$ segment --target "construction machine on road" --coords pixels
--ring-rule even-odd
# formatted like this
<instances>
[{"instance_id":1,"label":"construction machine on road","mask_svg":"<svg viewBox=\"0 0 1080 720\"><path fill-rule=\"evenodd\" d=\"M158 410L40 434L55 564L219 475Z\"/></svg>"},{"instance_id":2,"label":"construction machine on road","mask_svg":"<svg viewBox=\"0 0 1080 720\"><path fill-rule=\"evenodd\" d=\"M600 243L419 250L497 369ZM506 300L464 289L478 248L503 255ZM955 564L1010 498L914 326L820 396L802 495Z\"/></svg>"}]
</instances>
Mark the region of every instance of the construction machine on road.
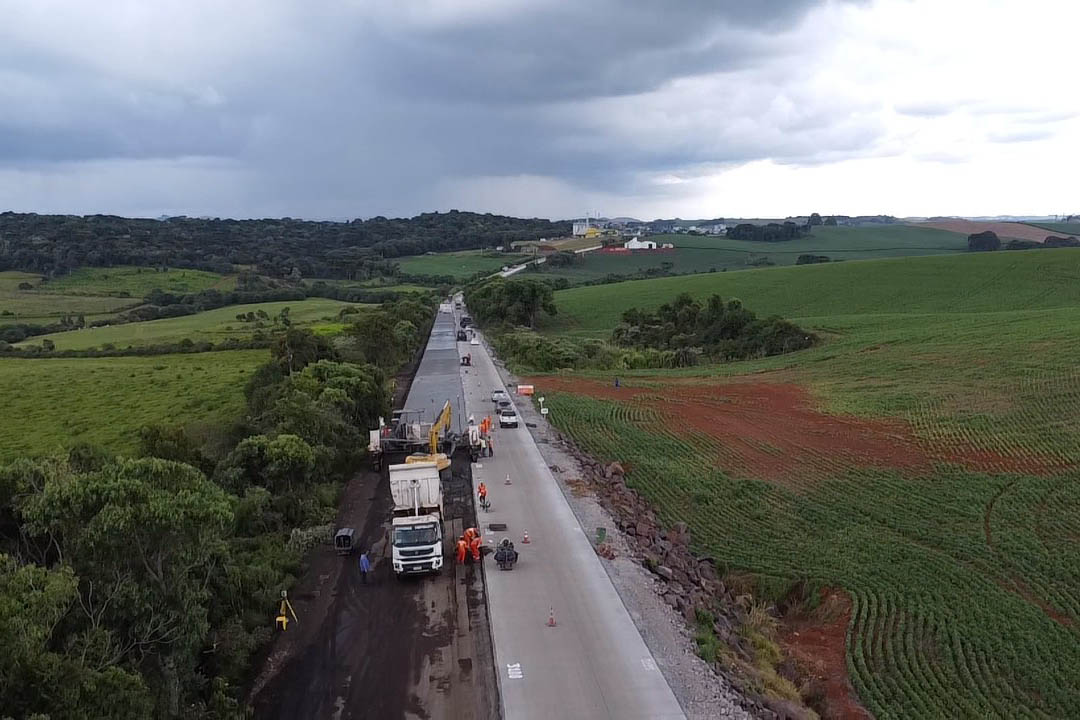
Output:
<instances>
[{"instance_id":1,"label":"construction machine on road","mask_svg":"<svg viewBox=\"0 0 1080 720\"><path fill-rule=\"evenodd\" d=\"M389 427L380 416L378 429L369 430L369 445L368 449L375 470L380 471L385 453L407 453L419 451L428 445L431 423L422 421L423 411L405 409L394 411Z\"/></svg>"},{"instance_id":2,"label":"construction machine on road","mask_svg":"<svg viewBox=\"0 0 1080 720\"><path fill-rule=\"evenodd\" d=\"M450 471L450 457L453 453L457 442L457 437L450 429L452 418L451 402L447 400L429 431L427 452L420 451L412 453L405 460L405 464L435 462L441 475L447 475Z\"/></svg>"}]
</instances>

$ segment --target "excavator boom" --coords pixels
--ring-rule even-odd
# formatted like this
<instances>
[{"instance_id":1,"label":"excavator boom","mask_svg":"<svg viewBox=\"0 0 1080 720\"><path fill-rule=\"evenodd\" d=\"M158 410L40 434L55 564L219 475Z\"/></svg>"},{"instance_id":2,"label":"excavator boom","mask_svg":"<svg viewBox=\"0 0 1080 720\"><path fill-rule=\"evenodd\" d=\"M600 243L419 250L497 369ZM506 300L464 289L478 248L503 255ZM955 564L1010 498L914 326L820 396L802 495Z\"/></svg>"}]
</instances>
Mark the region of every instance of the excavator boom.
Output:
<instances>
[{"instance_id":1,"label":"excavator boom","mask_svg":"<svg viewBox=\"0 0 1080 720\"><path fill-rule=\"evenodd\" d=\"M429 434L429 454L416 453L406 458L405 463L426 462L436 462L440 471L445 470L450 467L450 461L447 455L439 452L439 436L445 430L449 434L452 418L451 402L447 401L432 425Z\"/></svg>"},{"instance_id":2,"label":"excavator boom","mask_svg":"<svg viewBox=\"0 0 1080 720\"><path fill-rule=\"evenodd\" d=\"M434 454L438 453L439 436L444 430L449 431L452 418L451 404L448 399L444 405L438 416L432 425L429 436L430 453Z\"/></svg>"}]
</instances>

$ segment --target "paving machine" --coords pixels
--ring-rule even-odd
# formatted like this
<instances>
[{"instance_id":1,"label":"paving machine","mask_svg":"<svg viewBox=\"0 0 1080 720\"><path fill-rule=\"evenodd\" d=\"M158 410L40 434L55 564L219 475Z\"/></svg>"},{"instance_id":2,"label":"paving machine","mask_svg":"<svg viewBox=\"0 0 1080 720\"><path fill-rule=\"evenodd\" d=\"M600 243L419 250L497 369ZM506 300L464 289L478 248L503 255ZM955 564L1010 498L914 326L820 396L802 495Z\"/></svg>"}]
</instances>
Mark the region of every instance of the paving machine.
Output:
<instances>
[{"instance_id":1,"label":"paving machine","mask_svg":"<svg viewBox=\"0 0 1080 720\"><path fill-rule=\"evenodd\" d=\"M430 440L430 431L433 424L422 421L423 411L403 409L394 412L390 425L386 424L383 418L379 418L379 428L369 431L369 444L368 449L375 470L381 470L384 455L388 453L410 453L420 451L429 446Z\"/></svg>"}]
</instances>

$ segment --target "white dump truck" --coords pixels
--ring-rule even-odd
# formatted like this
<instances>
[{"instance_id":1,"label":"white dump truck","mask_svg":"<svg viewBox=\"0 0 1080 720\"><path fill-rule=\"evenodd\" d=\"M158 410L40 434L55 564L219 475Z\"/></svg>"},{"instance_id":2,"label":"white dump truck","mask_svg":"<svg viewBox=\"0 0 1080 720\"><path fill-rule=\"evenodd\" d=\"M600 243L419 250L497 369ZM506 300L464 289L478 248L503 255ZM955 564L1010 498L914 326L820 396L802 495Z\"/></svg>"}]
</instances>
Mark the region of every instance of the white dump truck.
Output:
<instances>
[{"instance_id":1,"label":"white dump truck","mask_svg":"<svg viewBox=\"0 0 1080 720\"><path fill-rule=\"evenodd\" d=\"M437 572L442 568L444 561L443 519L444 512L439 470L436 462L397 464L389 466L390 487L393 500L392 539L392 560L394 572L399 576L418 573Z\"/></svg>"}]
</instances>

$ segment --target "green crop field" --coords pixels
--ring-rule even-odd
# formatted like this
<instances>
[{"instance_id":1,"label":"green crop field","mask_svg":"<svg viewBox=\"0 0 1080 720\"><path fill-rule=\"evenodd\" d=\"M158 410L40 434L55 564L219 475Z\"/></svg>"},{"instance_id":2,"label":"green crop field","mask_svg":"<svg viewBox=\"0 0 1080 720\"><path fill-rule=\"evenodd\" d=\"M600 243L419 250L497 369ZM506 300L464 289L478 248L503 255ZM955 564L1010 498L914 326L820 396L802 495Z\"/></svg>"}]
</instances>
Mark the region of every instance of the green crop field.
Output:
<instances>
[{"instance_id":1,"label":"green crop field","mask_svg":"<svg viewBox=\"0 0 1080 720\"><path fill-rule=\"evenodd\" d=\"M673 277L567 289L555 294L558 316L546 324L547 331L607 336L627 307L654 308L685 291L701 299L715 293L728 298L735 297L760 315L780 314L790 317L878 313L959 312L1066 307L1080 304L1080 250L1062 249L970 254L762 269L751 272L710 273L689 277Z\"/></svg>"},{"instance_id":2,"label":"green crop field","mask_svg":"<svg viewBox=\"0 0 1080 720\"><path fill-rule=\"evenodd\" d=\"M45 338L53 341L57 350L101 347L107 343L119 348L175 343L187 338L196 341L220 342L229 338L250 339L258 329L256 323L237 321L237 315L263 310L272 318L289 306L291 322L297 327L338 322L338 311L345 306L358 307L352 304L327 299L315 298L299 301L288 301L231 306L181 317L70 331L29 338L18 345L39 345Z\"/></svg>"},{"instance_id":3,"label":"green crop field","mask_svg":"<svg viewBox=\"0 0 1080 720\"><path fill-rule=\"evenodd\" d=\"M862 262L596 286L557 293L558 305L576 320L559 326L604 334L612 323L626 306L659 304L681 291L739 296L754 311L780 313L822 333L827 340L815 349L784 356L681 370L620 372L625 400L614 394L609 382L567 375L534 379L554 422L596 457L628 466L627 482L650 499L666 523L688 522L696 548L726 566L783 583L806 577L820 586L843 588L854 601L846 642L847 671L862 703L878 717L1073 717L1080 701L1080 452L1080 251L1048 250ZM791 387L806 397L790 406L766 399Z\"/></svg>"},{"instance_id":4,"label":"green crop field","mask_svg":"<svg viewBox=\"0 0 1080 720\"><path fill-rule=\"evenodd\" d=\"M0 463L18 456L47 454L80 441L92 442L118 452L131 452L136 448L138 428L147 423L188 424L236 418L244 407L243 388L251 372L268 358L266 350L256 350L145 357L45 359L0 358L0 387L5 387L3 418L0 422Z\"/></svg>"},{"instance_id":5,"label":"green crop field","mask_svg":"<svg viewBox=\"0 0 1080 720\"><path fill-rule=\"evenodd\" d=\"M1029 223L1037 227L1052 231L1064 236L1075 236L1080 237L1080 222L1060 223Z\"/></svg>"},{"instance_id":6,"label":"green crop field","mask_svg":"<svg viewBox=\"0 0 1080 720\"><path fill-rule=\"evenodd\" d=\"M717 236L663 235L649 236L659 244L672 243L676 249L669 253L647 253L623 254L592 252L584 254L576 264L567 267L543 269L544 276L565 277L574 283L600 279L610 274L628 275L660 268L669 263L673 273L702 273L710 271L754 269L752 262L766 260L777 266L794 265L801 254L825 255L835 261L923 255L933 255L963 252L967 247L966 236L948 231L904 225L868 225L853 227L816 227L811 236L788 242L768 243L737 240Z\"/></svg>"},{"instance_id":7,"label":"green crop field","mask_svg":"<svg viewBox=\"0 0 1080 720\"><path fill-rule=\"evenodd\" d=\"M15 322L49 324L56 321L62 315L83 315L89 320L105 317L123 309L140 303L141 299L45 294L39 290L43 279L40 275L11 271L0 272L0 324ZM21 283L28 283L35 286L35 290L18 290Z\"/></svg>"},{"instance_id":8,"label":"green crop field","mask_svg":"<svg viewBox=\"0 0 1080 720\"><path fill-rule=\"evenodd\" d=\"M444 275L462 279L481 271L495 273L505 265L513 265L522 261L526 256L505 254L485 255L478 251L455 252L403 257L396 260L403 273L422 275Z\"/></svg>"},{"instance_id":9,"label":"green crop field","mask_svg":"<svg viewBox=\"0 0 1080 720\"><path fill-rule=\"evenodd\" d=\"M165 272L158 272L154 268L119 266L109 268L95 267L79 268L70 273L42 283L37 287L37 292L55 294L111 296L142 298L152 290L158 289L175 294L195 293L212 288L224 291L235 289L236 277L189 269L170 269Z\"/></svg>"}]
</instances>

